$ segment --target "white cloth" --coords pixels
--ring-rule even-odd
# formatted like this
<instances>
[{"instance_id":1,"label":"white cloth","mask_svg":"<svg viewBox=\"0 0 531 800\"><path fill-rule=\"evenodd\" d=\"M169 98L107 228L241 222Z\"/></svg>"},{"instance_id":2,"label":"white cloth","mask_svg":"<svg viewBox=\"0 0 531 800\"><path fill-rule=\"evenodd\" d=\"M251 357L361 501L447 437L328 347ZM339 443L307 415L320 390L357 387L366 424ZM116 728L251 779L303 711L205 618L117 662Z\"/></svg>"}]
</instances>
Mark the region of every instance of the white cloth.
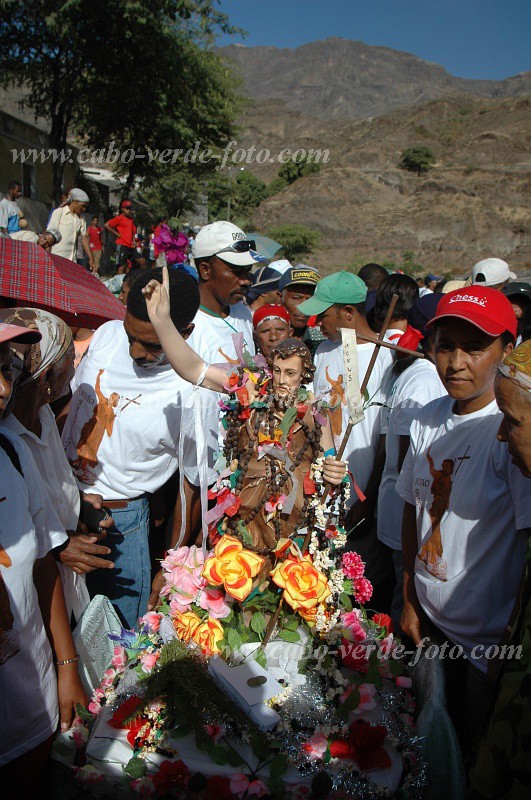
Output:
<instances>
[{"instance_id":1,"label":"white cloth","mask_svg":"<svg viewBox=\"0 0 531 800\"><path fill-rule=\"evenodd\" d=\"M195 328L187 341L190 346L208 364L230 364L230 360L236 360L237 356L232 336L239 333L244 335L244 347L251 355L255 355L251 311L242 303L238 303L230 307L230 314L225 318L217 317L199 309L193 321ZM203 418L208 458L208 483L213 484L219 475L213 468L216 460L216 453L222 448L222 432L220 422L220 411L219 402L224 395L200 388L196 390L201 396ZM196 486L200 483L197 470L195 476L188 479Z\"/></svg>"},{"instance_id":2,"label":"white cloth","mask_svg":"<svg viewBox=\"0 0 531 800\"><path fill-rule=\"evenodd\" d=\"M48 222L47 228L57 228L60 232L62 237L61 241L52 247L52 253L64 257L76 262L78 240L80 237L84 237L87 233L87 228L85 219L77 215L72 213L68 205L53 210Z\"/></svg>"},{"instance_id":3,"label":"white cloth","mask_svg":"<svg viewBox=\"0 0 531 800\"><path fill-rule=\"evenodd\" d=\"M353 474L358 486L364 491L372 471L383 423L383 406L391 390L393 378L392 373L393 356L391 350L381 347L367 387L371 405L365 409L365 418L354 427L348 441L343 457L348 463L348 469ZM330 415L336 450L340 446L344 432L348 423L348 409L345 390L346 382L344 374L343 345L339 342L326 341L318 346L315 357L314 389L316 398L323 398L335 406L340 402L342 407L331 411ZM359 378L361 386L375 346L369 343L357 345ZM351 497L351 505L358 499L353 491Z\"/></svg>"},{"instance_id":4,"label":"white cloth","mask_svg":"<svg viewBox=\"0 0 531 800\"><path fill-rule=\"evenodd\" d=\"M10 233L20 230L19 223L19 207L16 201L10 199L4 196L0 202L0 228L5 228Z\"/></svg>"},{"instance_id":5,"label":"white cloth","mask_svg":"<svg viewBox=\"0 0 531 800\"><path fill-rule=\"evenodd\" d=\"M531 526L531 510L529 482L511 462L506 445L497 440L496 435L503 417L494 401L480 411L466 415L455 415L452 397L443 397L424 406L411 426L411 445L395 488L402 499L416 507L419 552L415 562L415 585L419 601L428 616L452 642L461 645L476 667L486 672L488 662L483 656L484 650L473 651L476 645L486 648L499 642L513 606L524 565L525 536L520 532ZM432 535L431 511L436 518L443 518L440 526L442 551L429 567L419 557L422 548ZM427 453L434 463L431 471ZM431 493L436 480L436 494ZM435 534L431 546L438 541Z\"/></svg>"},{"instance_id":6,"label":"white cloth","mask_svg":"<svg viewBox=\"0 0 531 800\"><path fill-rule=\"evenodd\" d=\"M179 439L181 434L186 437L184 471L188 477L188 466L195 468L196 457L193 442L193 411L186 417L190 425L190 437L181 429L182 407L191 400L192 386L179 378L170 365L147 369L138 367L130 356L128 340L122 321L111 321L100 327L94 334L89 348L72 381L73 397L62 437L64 448L82 490L101 494L104 499L125 499L156 491L178 469Z\"/></svg>"},{"instance_id":7,"label":"white cloth","mask_svg":"<svg viewBox=\"0 0 531 800\"><path fill-rule=\"evenodd\" d=\"M53 510L30 452L22 440L0 424L0 431L12 444L18 454L24 479L19 473L4 450L0 446L0 495L1 499L0 542L3 549L0 571L9 597L9 605L14 618L13 627L19 635L20 649L0 666L0 767L42 743L54 732L59 719L56 678L50 646L45 631L33 575L34 561L45 557L49 551L66 540L66 533L50 523Z\"/></svg>"},{"instance_id":8,"label":"white cloth","mask_svg":"<svg viewBox=\"0 0 531 800\"><path fill-rule=\"evenodd\" d=\"M17 240L22 241L26 241L32 243L37 244L39 239L38 234L32 231L26 230L22 230L11 233L11 238Z\"/></svg>"},{"instance_id":9,"label":"white cloth","mask_svg":"<svg viewBox=\"0 0 531 800\"><path fill-rule=\"evenodd\" d=\"M67 531L75 531L78 523L80 504L80 497L76 482L64 451L53 413L49 405L45 405L38 411L38 417L41 424L41 433L40 437L26 429L18 419L11 413L3 423L6 429L21 437L30 450L51 502L61 525ZM58 567L61 577L68 616L73 613L76 620L80 619L90 600L84 575L78 575L58 561Z\"/></svg>"},{"instance_id":10,"label":"white cloth","mask_svg":"<svg viewBox=\"0 0 531 800\"><path fill-rule=\"evenodd\" d=\"M434 364L429 359L418 359L397 378L394 384L389 402L390 407L386 435L386 460L378 495L377 526L377 534L380 541L396 550L402 550L401 537L402 519L404 503L397 493L395 487L399 474L398 465L400 436L409 436L411 424L417 417L420 409L433 400L445 395L446 391L439 378Z\"/></svg>"}]
</instances>

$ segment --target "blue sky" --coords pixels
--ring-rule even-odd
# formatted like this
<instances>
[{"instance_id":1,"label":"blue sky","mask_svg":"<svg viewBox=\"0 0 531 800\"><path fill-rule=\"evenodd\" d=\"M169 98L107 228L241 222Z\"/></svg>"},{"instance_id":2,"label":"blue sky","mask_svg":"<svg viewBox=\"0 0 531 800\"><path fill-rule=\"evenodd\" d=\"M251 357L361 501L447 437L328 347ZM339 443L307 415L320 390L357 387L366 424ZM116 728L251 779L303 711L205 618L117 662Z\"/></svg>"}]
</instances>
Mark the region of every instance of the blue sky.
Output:
<instances>
[{"instance_id":1,"label":"blue sky","mask_svg":"<svg viewBox=\"0 0 531 800\"><path fill-rule=\"evenodd\" d=\"M249 46L268 45L293 48L309 42L336 36L410 52L426 60L441 64L453 75L468 78L500 79L531 69L531 0L221 0L220 9L229 15L230 21L248 32L247 38L221 36L217 44L243 43Z\"/></svg>"}]
</instances>

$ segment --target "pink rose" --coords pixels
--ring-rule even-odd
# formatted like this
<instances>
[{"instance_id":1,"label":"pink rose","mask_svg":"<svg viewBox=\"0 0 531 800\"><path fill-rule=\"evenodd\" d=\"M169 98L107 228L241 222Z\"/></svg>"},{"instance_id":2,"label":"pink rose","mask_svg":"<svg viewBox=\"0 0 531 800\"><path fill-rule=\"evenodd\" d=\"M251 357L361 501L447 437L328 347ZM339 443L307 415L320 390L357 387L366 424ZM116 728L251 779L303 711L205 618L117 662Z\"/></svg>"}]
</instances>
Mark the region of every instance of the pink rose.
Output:
<instances>
[{"instance_id":1,"label":"pink rose","mask_svg":"<svg viewBox=\"0 0 531 800\"><path fill-rule=\"evenodd\" d=\"M163 615L156 612L150 611L140 618L139 622L143 625L148 625L150 632L157 632L160 627L160 623Z\"/></svg>"},{"instance_id":2,"label":"pink rose","mask_svg":"<svg viewBox=\"0 0 531 800\"><path fill-rule=\"evenodd\" d=\"M318 760L322 758L328 747L328 740L323 734L316 733L301 746L303 750L312 760Z\"/></svg>"},{"instance_id":3,"label":"pink rose","mask_svg":"<svg viewBox=\"0 0 531 800\"><path fill-rule=\"evenodd\" d=\"M270 793L267 787L262 781L257 779L252 781L248 786L247 795L261 797Z\"/></svg>"},{"instance_id":4,"label":"pink rose","mask_svg":"<svg viewBox=\"0 0 531 800\"><path fill-rule=\"evenodd\" d=\"M245 793L249 785L249 780L247 776L243 774L234 774L230 779L230 789L233 794L240 797Z\"/></svg>"},{"instance_id":5,"label":"pink rose","mask_svg":"<svg viewBox=\"0 0 531 800\"><path fill-rule=\"evenodd\" d=\"M145 652L140 656L140 661L142 665L142 671L148 673L152 670L158 660L160 656L160 652L151 653Z\"/></svg>"},{"instance_id":6,"label":"pink rose","mask_svg":"<svg viewBox=\"0 0 531 800\"><path fill-rule=\"evenodd\" d=\"M366 638L366 633L360 622L361 614L360 610L354 610L350 612L342 614L341 621L343 626L342 633L345 639L350 642L363 642Z\"/></svg>"},{"instance_id":7,"label":"pink rose","mask_svg":"<svg viewBox=\"0 0 531 800\"><path fill-rule=\"evenodd\" d=\"M204 725L205 730L210 738L212 739L215 744L224 736L226 730L224 725L215 724L209 725Z\"/></svg>"},{"instance_id":8,"label":"pink rose","mask_svg":"<svg viewBox=\"0 0 531 800\"><path fill-rule=\"evenodd\" d=\"M359 714L363 711L369 710L375 708L376 704L375 696L376 688L374 684L364 683L357 687L360 694L360 701L357 707L354 711L355 714Z\"/></svg>"},{"instance_id":9,"label":"pink rose","mask_svg":"<svg viewBox=\"0 0 531 800\"><path fill-rule=\"evenodd\" d=\"M215 588L209 587L203 589L201 592L198 603L201 608L209 611L210 617L217 619L222 619L226 617L230 614L231 610L230 606L226 603L226 596L224 590L220 588Z\"/></svg>"},{"instance_id":10,"label":"pink rose","mask_svg":"<svg viewBox=\"0 0 531 800\"><path fill-rule=\"evenodd\" d=\"M155 793L155 786L151 778L147 777L143 777L130 782L130 786L133 790L142 800L152 797Z\"/></svg>"}]
</instances>

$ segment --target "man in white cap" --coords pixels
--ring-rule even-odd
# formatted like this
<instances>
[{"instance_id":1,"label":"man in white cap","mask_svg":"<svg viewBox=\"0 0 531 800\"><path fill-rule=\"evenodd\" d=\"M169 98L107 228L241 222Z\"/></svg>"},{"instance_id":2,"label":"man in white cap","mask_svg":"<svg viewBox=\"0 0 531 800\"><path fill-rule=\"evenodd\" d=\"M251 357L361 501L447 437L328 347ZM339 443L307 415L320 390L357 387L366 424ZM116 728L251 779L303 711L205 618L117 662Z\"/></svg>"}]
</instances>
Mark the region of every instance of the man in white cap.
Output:
<instances>
[{"instance_id":1,"label":"man in white cap","mask_svg":"<svg viewBox=\"0 0 531 800\"><path fill-rule=\"evenodd\" d=\"M86 222L82 215L86 210L89 200L89 196L82 189L74 188L70 190L66 201L63 205L53 211L48 222L48 228L57 228L62 236L61 241L52 247L52 253L66 258L75 262L79 237L81 239L82 247L88 259L90 271L95 271L94 259L89 244Z\"/></svg>"},{"instance_id":2,"label":"man in white cap","mask_svg":"<svg viewBox=\"0 0 531 800\"><path fill-rule=\"evenodd\" d=\"M500 290L511 280L515 280L517 278L516 274L511 271L507 262L499 258L486 258L476 263L472 269L472 283Z\"/></svg>"}]
</instances>

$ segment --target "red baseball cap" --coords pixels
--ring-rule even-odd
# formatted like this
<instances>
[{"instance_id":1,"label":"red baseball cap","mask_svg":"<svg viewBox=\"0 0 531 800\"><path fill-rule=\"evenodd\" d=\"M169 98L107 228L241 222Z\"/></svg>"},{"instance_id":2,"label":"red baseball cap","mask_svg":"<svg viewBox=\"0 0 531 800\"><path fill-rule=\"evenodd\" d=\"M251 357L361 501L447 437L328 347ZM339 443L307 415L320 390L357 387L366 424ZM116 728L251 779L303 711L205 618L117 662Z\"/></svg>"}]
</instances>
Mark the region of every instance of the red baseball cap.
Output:
<instances>
[{"instance_id":1,"label":"red baseball cap","mask_svg":"<svg viewBox=\"0 0 531 800\"><path fill-rule=\"evenodd\" d=\"M6 323L0 322L0 343L11 341L16 343L33 344L37 342L42 338L42 334L37 330L28 329L22 326L14 325Z\"/></svg>"},{"instance_id":2,"label":"red baseball cap","mask_svg":"<svg viewBox=\"0 0 531 800\"><path fill-rule=\"evenodd\" d=\"M274 318L281 319L288 324L290 323L290 319L289 312L282 306L278 304L266 304L256 310L253 315L253 327L256 328L265 320Z\"/></svg>"},{"instance_id":3,"label":"red baseball cap","mask_svg":"<svg viewBox=\"0 0 531 800\"><path fill-rule=\"evenodd\" d=\"M499 291L491 288L478 285L461 288L444 294L438 304L436 314L425 326L430 326L444 318L455 317L471 323L490 336L496 337L508 331L516 341L517 331L517 320L511 304L506 296Z\"/></svg>"},{"instance_id":4,"label":"red baseball cap","mask_svg":"<svg viewBox=\"0 0 531 800\"><path fill-rule=\"evenodd\" d=\"M123 200L121 204L121 208L128 208L132 207L133 204L132 201L128 200Z\"/></svg>"}]
</instances>

